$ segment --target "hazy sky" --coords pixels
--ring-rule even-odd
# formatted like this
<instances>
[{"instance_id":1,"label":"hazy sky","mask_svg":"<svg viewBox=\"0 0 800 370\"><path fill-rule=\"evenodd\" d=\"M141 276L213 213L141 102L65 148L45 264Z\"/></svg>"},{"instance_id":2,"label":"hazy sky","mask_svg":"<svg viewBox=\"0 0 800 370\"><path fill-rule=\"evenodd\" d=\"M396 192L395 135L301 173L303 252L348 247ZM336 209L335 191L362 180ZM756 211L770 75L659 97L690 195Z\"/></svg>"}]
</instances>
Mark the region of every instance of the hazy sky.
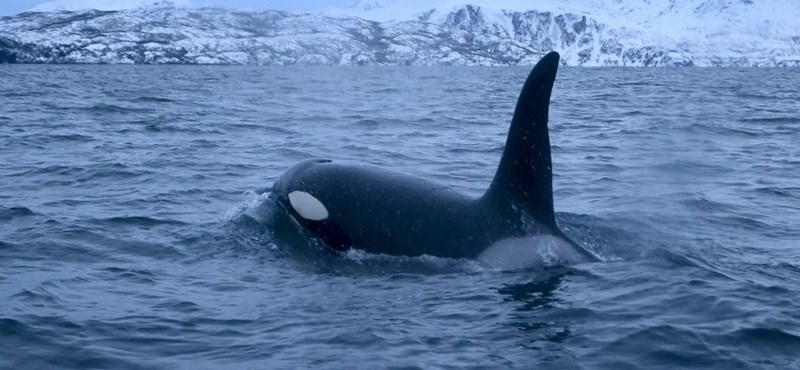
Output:
<instances>
[{"instance_id":1,"label":"hazy sky","mask_svg":"<svg viewBox=\"0 0 800 370\"><path fill-rule=\"evenodd\" d=\"M355 2L355 0L304 0L300 1L296 0L191 0L191 4L208 5L219 5L227 7L257 9L303 10L310 10L321 9L332 6L346 6ZM0 0L0 16L13 15L27 10L42 3L50 2L50 0Z\"/></svg>"}]
</instances>

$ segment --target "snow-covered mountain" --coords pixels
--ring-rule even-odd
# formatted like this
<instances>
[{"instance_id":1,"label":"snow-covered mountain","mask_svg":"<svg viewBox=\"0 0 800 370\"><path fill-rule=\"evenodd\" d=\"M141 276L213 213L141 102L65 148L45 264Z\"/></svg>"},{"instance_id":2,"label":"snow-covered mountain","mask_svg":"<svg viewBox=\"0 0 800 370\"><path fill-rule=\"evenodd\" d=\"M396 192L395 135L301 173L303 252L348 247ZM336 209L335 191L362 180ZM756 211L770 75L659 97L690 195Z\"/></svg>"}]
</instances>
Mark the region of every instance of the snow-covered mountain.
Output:
<instances>
[{"instance_id":1,"label":"snow-covered mountain","mask_svg":"<svg viewBox=\"0 0 800 370\"><path fill-rule=\"evenodd\" d=\"M771 0L765 3L748 0L539 0L528 5L508 0L471 0L472 5L464 5L462 0L362 0L347 8L331 9L318 13L270 11L244 11L229 9L192 7L189 0L169 3L138 0L114 1L121 10L49 10L54 9L79 9L95 0L61 0L38 10L0 19L0 62L51 63L315 64L458 65L509 65L534 63L543 53L553 50L561 51L564 62L569 65L670 66L676 65L725 66L800 66L800 0Z\"/></svg>"},{"instance_id":2,"label":"snow-covered mountain","mask_svg":"<svg viewBox=\"0 0 800 370\"><path fill-rule=\"evenodd\" d=\"M35 12L70 11L91 10L91 9L108 11L109 10L119 10L132 9L150 6L191 6L190 0L56 0L43 3L29 10Z\"/></svg>"}]
</instances>

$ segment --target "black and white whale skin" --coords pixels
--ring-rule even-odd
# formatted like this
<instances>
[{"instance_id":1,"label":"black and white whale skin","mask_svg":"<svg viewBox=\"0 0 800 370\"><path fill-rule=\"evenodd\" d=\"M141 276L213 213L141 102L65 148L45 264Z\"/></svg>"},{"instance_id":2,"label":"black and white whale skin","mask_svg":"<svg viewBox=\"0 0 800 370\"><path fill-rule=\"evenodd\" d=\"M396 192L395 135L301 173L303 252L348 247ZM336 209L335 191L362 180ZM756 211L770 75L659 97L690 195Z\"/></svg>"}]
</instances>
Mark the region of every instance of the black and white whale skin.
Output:
<instances>
[{"instance_id":1,"label":"black and white whale skin","mask_svg":"<svg viewBox=\"0 0 800 370\"><path fill-rule=\"evenodd\" d=\"M597 257L567 237L557 226L553 204L551 152L547 125L550 97L559 62L559 53L551 52L542 58L532 70L521 91L508 134L504 151L492 183L484 195L477 198L469 197L440 184L373 166L346 164L326 159L309 159L294 165L274 183L270 197L285 209L302 227L336 250L355 248L374 253L408 256L429 255L443 257L476 259L490 267L509 269L572 264L597 261Z\"/></svg>"}]
</instances>

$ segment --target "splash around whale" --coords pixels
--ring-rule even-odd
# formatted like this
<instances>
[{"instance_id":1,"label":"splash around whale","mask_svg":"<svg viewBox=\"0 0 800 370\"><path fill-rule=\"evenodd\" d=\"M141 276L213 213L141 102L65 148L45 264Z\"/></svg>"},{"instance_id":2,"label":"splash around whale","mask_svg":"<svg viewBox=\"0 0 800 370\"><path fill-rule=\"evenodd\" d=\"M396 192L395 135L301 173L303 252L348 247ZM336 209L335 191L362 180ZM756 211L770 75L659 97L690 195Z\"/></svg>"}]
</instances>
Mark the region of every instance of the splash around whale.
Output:
<instances>
[{"instance_id":1,"label":"splash around whale","mask_svg":"<svg viewBox=\"0 0 800 370\"><path fill-rule=\"evenodd\" d=\"M327 159L309 159L292 166L274 183L269 197L283 209L295 225L335 250L360 249L368 252L404 256L431 255L441 257L476 259L490 268L515 269L574 264L597 261L596 256L567 237L557 226L553 204L551 151L547 124L551 93L559 63L559 53L551 52L543 57L532 70L521 91L508 134L505 148L493 180L485 194L477 198L469 197L440 184L373 166L341 163Z\"/></svg>"}]
</instances>

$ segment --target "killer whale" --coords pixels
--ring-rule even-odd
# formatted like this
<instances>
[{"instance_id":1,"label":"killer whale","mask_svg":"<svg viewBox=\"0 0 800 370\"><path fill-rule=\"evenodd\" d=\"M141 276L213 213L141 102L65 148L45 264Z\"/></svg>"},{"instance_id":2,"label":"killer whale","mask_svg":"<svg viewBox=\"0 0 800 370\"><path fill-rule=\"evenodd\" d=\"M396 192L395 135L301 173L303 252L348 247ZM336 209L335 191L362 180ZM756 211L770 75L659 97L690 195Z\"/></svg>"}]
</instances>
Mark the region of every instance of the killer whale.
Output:
<instances>
[{"instance_id":1,"label":"killer whale","mask_svg":"<svg viewBox=\"0 0 800 370\"><path fill-rule=\"evenodd\" d=\"M444 257L476 259L489 266L507 268L524 268L540 265L573 264L599 260L596 256L567 237L558 227L553 207L551 151L547 124L551 93L559 63L559 53L551 52L543 57L533 68L521 90L511 123L503 153L493 179L484 195L476 198L467 196L440 184L373 166L341 163L327 159L309 159L292 166L273 185L269 197L282 207L300 226L337 251L356 248L370 252L406 256L430 255Z\"/></svg>"}]
</instances>

